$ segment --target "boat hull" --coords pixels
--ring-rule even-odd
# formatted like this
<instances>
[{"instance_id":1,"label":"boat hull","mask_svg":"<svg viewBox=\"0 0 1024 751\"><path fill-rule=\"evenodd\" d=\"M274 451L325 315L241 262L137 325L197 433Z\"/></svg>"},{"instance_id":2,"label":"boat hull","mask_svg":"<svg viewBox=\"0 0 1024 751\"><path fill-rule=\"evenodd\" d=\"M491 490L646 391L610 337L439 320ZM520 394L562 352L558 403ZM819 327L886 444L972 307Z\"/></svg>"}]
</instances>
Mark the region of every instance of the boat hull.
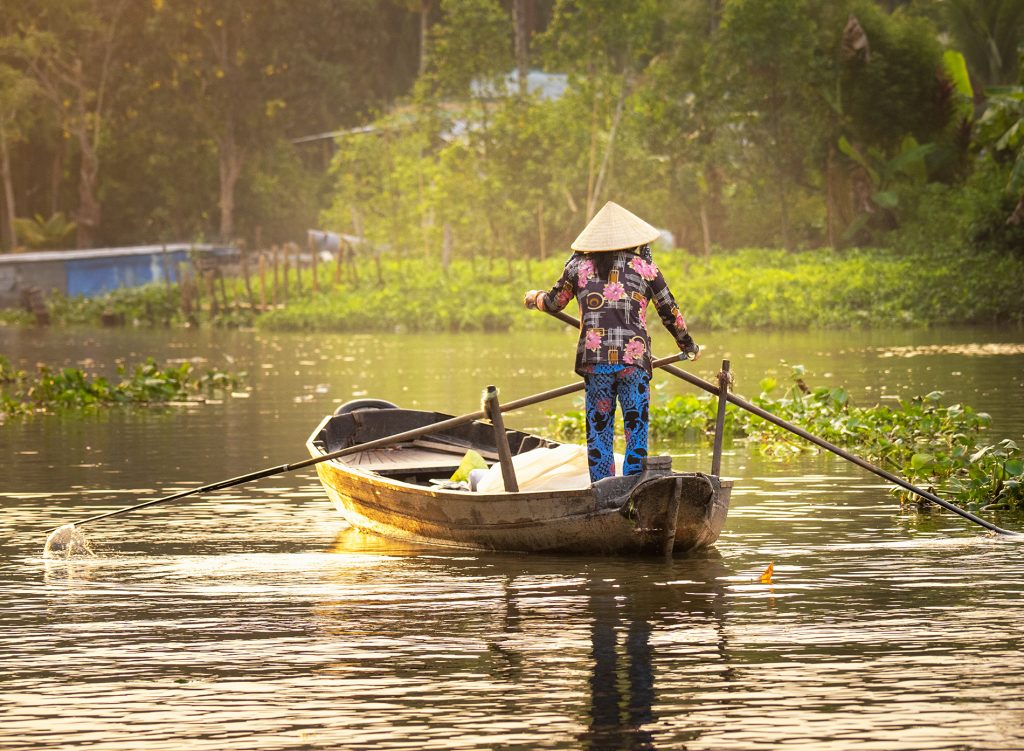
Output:
<instances>
[{"instance_id":1,"label":"boat hull","mask_svg":"<svg viewBox=\"0 0 1024 751\"><path fill-rule=\"evenodd\" d=\"M732 483L708 475L663 472L607 479L587 488L575 490L481 493L433 488L407 482L355 467L342 458L317 463L317 472L330 500L349 524L365 531L406 542L494 551L659 554L692 550L710 546L718 539L727 515ZM307 443L311 456L323 455L331 447L325 442L331 417L324 420Z\"/></svg>"}]
</instances>

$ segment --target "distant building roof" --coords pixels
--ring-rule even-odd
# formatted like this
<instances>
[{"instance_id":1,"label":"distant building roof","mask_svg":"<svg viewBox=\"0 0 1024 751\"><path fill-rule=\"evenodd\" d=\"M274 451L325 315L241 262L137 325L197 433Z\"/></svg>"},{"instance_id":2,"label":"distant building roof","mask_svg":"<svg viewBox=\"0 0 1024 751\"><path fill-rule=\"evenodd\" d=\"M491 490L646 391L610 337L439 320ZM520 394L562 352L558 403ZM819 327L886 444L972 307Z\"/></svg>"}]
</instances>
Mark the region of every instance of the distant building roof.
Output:
<instances>
[{"instance_id":1,"label":"distant building roof","mask_svg":"<svg viewBox=\"0 0 1024 751\"><path fill-rule=\"evenodd\" d=\"M536 70L530 70L527 75L527 89L528 93L539 96L540 99L548 101L560 99L568 88L568 75L560 73L552 73ZM519 92L519 76L517 70L505 75L503 82L505 87L504 95L513 95ZM475 80L471 85L474 95L493 96L503 93L494 91L490 85Z\"/></svg>"},{"instance_id":2,"label":"distant building roof","mask_svg":"<svg viewBox=\"0 0 1024 751\"><path fill-rule=\"evenodd\" d=\"M123 256L146 255L157 253L196 250L206 252L218 252L231 253L235 250L227 246L204 244L173 243L161 245L127 246L123 247L69 250L41 251L18 253L0 254L0 264L18 264L28 262L60 261L116 257Z\"/></svg>"}]
</instances>

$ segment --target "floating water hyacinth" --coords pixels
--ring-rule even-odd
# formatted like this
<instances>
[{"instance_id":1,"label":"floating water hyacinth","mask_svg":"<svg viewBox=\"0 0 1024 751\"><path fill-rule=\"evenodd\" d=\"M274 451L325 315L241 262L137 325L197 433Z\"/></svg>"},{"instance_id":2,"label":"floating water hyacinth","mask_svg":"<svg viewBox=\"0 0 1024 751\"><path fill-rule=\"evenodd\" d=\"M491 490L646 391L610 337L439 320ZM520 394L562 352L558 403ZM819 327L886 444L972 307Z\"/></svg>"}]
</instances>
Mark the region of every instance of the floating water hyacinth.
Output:
<instances>
[{"instance_id":1,"label":"floating water hyacinth","mask_svg":"<svg viewBox=\"0 0 1024 751\"><path fill-rule=\"evenodd\" d=\"M74 524L66 524L54 530L48 537L45 544L43 554L43 558L68 558L80 556L92 556L93 552L87 539L81 531L76 528Z\"/></svg>"}]
</instances>

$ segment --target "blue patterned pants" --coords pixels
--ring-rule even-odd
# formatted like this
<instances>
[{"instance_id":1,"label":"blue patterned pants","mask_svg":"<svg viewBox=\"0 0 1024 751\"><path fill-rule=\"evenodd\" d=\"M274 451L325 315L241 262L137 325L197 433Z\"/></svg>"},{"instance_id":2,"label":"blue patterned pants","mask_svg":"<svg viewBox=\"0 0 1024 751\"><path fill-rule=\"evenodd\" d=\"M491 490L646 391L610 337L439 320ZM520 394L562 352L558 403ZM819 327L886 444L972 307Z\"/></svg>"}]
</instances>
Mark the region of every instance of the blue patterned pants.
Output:
<instances>
[{"instance_id":1,"label":"blue patterned pants","mask_svg":"<svg viewBox=\"0 0 1024 751\"><path fill-rule=\"evenodd\" d=\"M649 376L643 368L629 367L610 373L593 373L584 375L586 398L586 419L589 467L591 482L615 475L614 456L614 422L617 402L622 405L626 445L626 450L623 468L624 476L641 472L643 459L647 456L649 399Z\"/></svg>"}]
</instances>

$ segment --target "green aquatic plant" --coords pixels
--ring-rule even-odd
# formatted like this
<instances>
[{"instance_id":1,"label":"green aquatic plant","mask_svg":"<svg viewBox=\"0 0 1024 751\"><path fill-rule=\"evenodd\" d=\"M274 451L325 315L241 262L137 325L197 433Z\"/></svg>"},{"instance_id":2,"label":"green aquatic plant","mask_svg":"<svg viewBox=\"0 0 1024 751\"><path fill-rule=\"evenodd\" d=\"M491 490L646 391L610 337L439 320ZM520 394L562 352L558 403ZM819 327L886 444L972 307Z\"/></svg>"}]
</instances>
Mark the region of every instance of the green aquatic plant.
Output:
<instances>
[{"instance_id":1,"label":"green aquatic plant","mask_svg":"<svg viewBox=\"0 0 1024 751\"><path fill-rule=\"evenodd\" d=\"M22 371L14 371L7 358L0 358L0 423L8 418L19 417L34 413L64 410L77 410L116 405L151 405L182 401L201 401L210 393L239 388L245 373L231 374L213 368L199 374L189 362L162 367L150 358L130 369L123 363L117 365L117 380L113 381L99 375L91 375L78 368L53 368L44 364L39 365L36 374L29 375Z\"/></svg>"},{"instance_id":2,"label":"green aquatic plant","mask_svg":"<svg viewBox=\"0 0 1024 751\"><path fill-rule=\"evenodd\" d=\"M990 416L961 404L945 405L942 391L900 400L891 406L882 404L861 407L854 403L845 387L810 387L804 382L805 369L798 365L792 368L789 387L781 390L776 379L769 376L760 382L761 393L751 400L755 405L824 439L900 475L913 484L947 496L963 506L975 509L1008 509L1024 512L1024 453L1015 441L989 439ZM696 440L713 435L718 402L711 396L684 395L650 406L651 439L655 440ZM751 413L729 404L726 411L725 435L748 442L763 454L781 459L816 447ZM578 440L585 436L585 417L580 411L552 417L549 429L560 438ZM917 496L901 489L893 489L902 502L917 502Z\"/></svg>"}]
</instances>

